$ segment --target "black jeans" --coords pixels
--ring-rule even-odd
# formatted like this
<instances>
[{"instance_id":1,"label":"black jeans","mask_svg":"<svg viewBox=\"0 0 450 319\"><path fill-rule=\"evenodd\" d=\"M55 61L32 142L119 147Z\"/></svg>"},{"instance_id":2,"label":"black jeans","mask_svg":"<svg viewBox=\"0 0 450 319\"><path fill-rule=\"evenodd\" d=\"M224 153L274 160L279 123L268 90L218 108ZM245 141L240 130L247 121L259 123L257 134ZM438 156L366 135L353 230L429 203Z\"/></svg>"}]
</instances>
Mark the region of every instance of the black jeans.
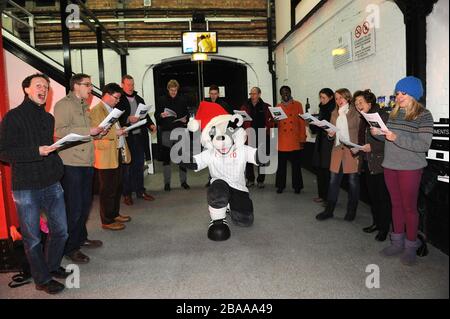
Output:
<instances>
[{"instance_id":1,"label":"black jeans","mask_svg":"<svg viewBox=\"0 0 450 319\"><path fill-rule=\"evenodd\" d=\"M287 163L290 160L292 167L292 185L293 189L298 190L303 189L303 181L301 169L301 153L300 149L295 151L288 152L284 152L278 151L278 168L276 174L276 187L283 189L286 187Z\"/></svg>"},{"instance_id":2,"label":"black jeans","mask_svg":"<svg viewBox=\"0 0 450 319\"><path fill-rule=\"evenodd\" d=\"M61 181L62 186L64 190L64 196L66 208L68 232L69 237L66 243L64 254L69 254L80 249L81 245L87 240L88 235L86 225L90 211L92 202L92 191L94 168L92 167L79 167L64 165L64 175Z\"/></svg>"},{"instance_id":3,"label":"black jeans","mask_svg":"<svg viewBox=\"0 0 450 319\"><path fill-rule=\"evenodd\" d=\"M386 186L383 173L377 174L370 174L367 164L367 161L363 161L363 168L365 172L365 180L367 187L371 204L371 210L373 218L373 223L376 224L379 230L384 232L388 232L390 228L392 211L390 197L389 193Z\"/></svg>"},{"instance_id":4,"label":"black jeans","mask_svg":"<svg viewBox=\"0 0 450 319\"><path fill-rule=\"evenodd\" d=\"M131 132L127 138L127 142L131 155L131 163L123 165L123 196L131 196L134 191L138 197L142 195L145 190L144 185L144 173L145 153L145 149L142 143L142 139L141 134L135 134L134 136Z\"/></svg>"},{"instance_id":5,"label":"black jeans","mask_svg":"<svg viewBox=\"0 0 450 319\"><path fill-rule=\"evenodd\" d=\"M326 200L327 199L328 191L330 180L330 173L329 168L317 168L316 177L317 177L318 197L324 200Z\"/></svg>"},{"instance_id":6,"label":"black jeans","mask_svg":"<svg viewBox=\"0 0 450 319\"><path fill-rule=\"evenodd\" d=\"M345 174L348 176L349 187L348 192L348 199L347 210L352 210L356 211L358 204L360 191L360 187L359 174L357 173L353 173L349 174ZM341 167L339 173L330 172L330 180L327 201L336 203L338 198L342 179L344 175Z\"/></svg>"}]
</instances>

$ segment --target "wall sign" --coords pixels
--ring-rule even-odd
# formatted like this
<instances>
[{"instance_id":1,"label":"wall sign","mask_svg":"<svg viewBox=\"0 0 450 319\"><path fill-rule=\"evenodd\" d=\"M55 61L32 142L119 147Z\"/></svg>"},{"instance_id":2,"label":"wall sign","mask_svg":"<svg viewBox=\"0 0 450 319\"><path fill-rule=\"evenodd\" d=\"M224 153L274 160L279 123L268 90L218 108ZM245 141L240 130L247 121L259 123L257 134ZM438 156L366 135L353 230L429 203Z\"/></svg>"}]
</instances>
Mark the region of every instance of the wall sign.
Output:
<instances>
[{"instance_id":1,"label":"wall sign","mask_svg":"<svg viewBox=\"0 0 450 319\"><path fill-rule=\"evenodd\" d=\"M376 53L375 38L375 28L371 27L370 21L365 21L355 27L352 34L353 52L355 62L356 61L360 60L372 55Z\"/></svg>"}]
</instances>

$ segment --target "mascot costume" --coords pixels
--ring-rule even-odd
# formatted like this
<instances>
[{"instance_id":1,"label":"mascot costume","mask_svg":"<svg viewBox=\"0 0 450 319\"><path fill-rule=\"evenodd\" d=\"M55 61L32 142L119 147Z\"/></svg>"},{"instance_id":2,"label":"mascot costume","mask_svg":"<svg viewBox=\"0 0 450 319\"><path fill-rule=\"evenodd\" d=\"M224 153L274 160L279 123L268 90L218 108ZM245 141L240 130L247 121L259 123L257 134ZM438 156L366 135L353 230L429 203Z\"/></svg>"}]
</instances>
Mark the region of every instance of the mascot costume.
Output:
<instances>
[{"instance_id":1,"label":"mascot costume","mask_svg":"<svg viewBox=\"0 0 450 319\"><path fill-rule=\"evenodd\" d=\"M230 230L226 220L226 213L229 213L233 223L238 226L247 227L253 225L253 204L249 196L249 191L245 184L245 168L247 162L257 165L260 164L257 157L257 149L244 144L247 138L246 131L242 128L243 118L237 114L231 115L218 104L204 101L200 105L194 119L189 120L188 129L194 132L201 128L201 144L205 149L199 154L193 156L193 161L187 167L199 171L208 167L211 177L211 184L208 189L207 196L208 207L211 219L208 230L208 238L215 241L224 241L230 237Z\"/></svg>"}]
</instances>

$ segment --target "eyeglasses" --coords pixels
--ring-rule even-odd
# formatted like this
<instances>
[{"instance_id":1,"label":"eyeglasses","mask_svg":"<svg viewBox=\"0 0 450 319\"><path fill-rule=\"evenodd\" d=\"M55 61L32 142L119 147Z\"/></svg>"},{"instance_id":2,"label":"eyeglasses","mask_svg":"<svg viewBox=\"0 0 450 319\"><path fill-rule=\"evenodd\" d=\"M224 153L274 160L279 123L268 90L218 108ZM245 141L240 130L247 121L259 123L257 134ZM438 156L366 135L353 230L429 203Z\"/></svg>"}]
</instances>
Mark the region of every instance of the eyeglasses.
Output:
<instances>
[{"instance_id":1,"label":"eyeglasses","mask_svg":"<svg viewBox=\"0 0 450 319\"><path fill-rule=\"evenodd\" d=\"M82 82L77 84L82 85L83 85L87 87L93 87L93 84L91 83L84 83Z\"/></svg>"},{"instance_id":2,"label":"eyeglasses","mask_svg":"<svg viewBox=\"0 0 450 319\"><path fill-rule=\"evenodd\" d=\"M120 94L119 96L116 96L111 94L109 95L111 96L117 100L120 100L120 96L121 98Z\"/></svg>"}]
</instances>

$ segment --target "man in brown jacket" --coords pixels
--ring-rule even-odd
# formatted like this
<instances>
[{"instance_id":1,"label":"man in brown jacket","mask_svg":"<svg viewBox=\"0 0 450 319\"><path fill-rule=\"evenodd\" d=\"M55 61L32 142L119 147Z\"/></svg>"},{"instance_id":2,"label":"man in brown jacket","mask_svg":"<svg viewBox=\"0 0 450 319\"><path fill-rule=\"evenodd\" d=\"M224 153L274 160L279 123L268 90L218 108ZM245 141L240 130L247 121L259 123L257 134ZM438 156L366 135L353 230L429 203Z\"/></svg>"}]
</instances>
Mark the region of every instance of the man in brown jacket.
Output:
<instances>
[{"instance_id":1,"label":"man in brown jacket","mask_svg":"<svg viewBox=\"0 0 450 319\"><path fill-rule=\"evenodd\" d=\"M80 247L93 248L102 246L102 242L98 240L89 240L86 225L92 202L92 195L94 151L93 141L82 143L73 143L60 149L59 154L64 164L64 173L61 183L63 187L66 207L68 230L69 237L67 241L64 253L67 258L76 263L88 263L90 258L80 251ZM55 123L55 136L59 139L70 133L75 133L81 135L89 135L95 137L103 133L103 129L98 127L91 128L90 120L88 115L89 107L86 102L90 97L92 85L90 76L85 74L75 74L70 81L70 91L68 95L56 103L54 111Z\"/></svg>"},{"instance_id":2,"label":"man in brown jacket","mask_svg":"<svg viewBox=\"0 0 450 319\"><path fill-rule=\"evenodd\" d=\"M112 230L121 230L126 227L123 223L132 220L129 216L119 215L122 190L122 163L128 163L132 160L124 137L126 133L116 121L109 129L107 134L98 139L94 140L95 155L94 166L98 171L99 182L100 212L102 223L102 228ZM102 89L102 100L97 105L93 107L90 113L91 127L96 127L104 120L117 104L120 99L122 92L121 87L115 83L109 83Z\"/></svg>"}]
</instances>

